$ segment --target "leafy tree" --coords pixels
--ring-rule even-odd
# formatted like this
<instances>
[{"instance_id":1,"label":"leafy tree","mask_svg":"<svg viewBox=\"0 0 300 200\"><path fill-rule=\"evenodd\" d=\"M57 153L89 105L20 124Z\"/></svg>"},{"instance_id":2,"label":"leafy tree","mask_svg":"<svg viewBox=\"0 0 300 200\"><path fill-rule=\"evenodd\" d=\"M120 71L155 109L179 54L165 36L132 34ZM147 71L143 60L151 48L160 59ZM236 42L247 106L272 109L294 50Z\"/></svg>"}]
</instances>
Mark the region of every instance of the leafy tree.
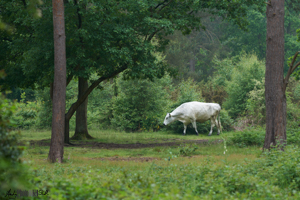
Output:
<instances>
[{"instance_id":1,"label":"leafy tree","mask_svg":"<svg viewBox=\"0 0 300 200\"><path fill-rule=\"evenodd\" d=\"M77 109L86 99L91 92L95 88L103 81L111 78L124 71L126 77L137 78L149 78L162 77L167 69L165 63L156 63L153 52L162 52L165 48L168 41L167 35L173 34L177 30L185 33L190 33L192 29L202 26L201 17L196 13L203 11L231 20L243 28L246 24L247 7L254 4L259 8L264 4L262 0L225 1L217 2L212 0L208 1L178 0L174 1L149 1L145 0L141 1L130 0L124 1L106 1L102 0L94 1L85 0L81 1L74 0L65 2L65 10L67 58L67 69L68 81L74 77L80 77L88 80L91 74L95 72L99 75L83 94L69 109L66 114L66 123L65 142L69 141L69 120ZM45 0L39 7L43 12L42 19L32 19L23 14L24 6L19 2L2 0L1 14L7 21L15 26L15 32L6 40L8 47L8 57L3 65L9 77L5 84L12 86L16 85L26 87L38 83L42 86L49 86L53 81L53 38L51 34L52 26L51 16L52 8L49 0Z\"/></svg>"},{"instance_id":2,"label":"leafy tree","mask_svg":"<svg viewBox=\"0 0 300 200\"><path fill-rule=\"evenodd\" d=\"M242 30L237 26L229 22L224 22L220 23L220 29L224 31L220 39L221 43L227 46L233 57L234 56L239 55L243 52L256 54L260 60L265 59L266 51L266 17L265 12L259 12L259 11L250 7L248 10L248 14L247 17L249 24L247 27L247 31ZM296 30L300 25L299 10L300 4L298 1L290 0L285 0L285 23L284 27L285 35L285 59L284 72L286 73L289 67L287 63L288 58L296 52L300 48L300 44L296 40Z\"/></svg>"},{"instance_id":3,"label":"leafy tree","mask_svg":"<svg viewBox=\"0 0 300 200\"><path fill-rule=\"evenodd\" d=\"M253 90L256 84L256 81L260 81L263 78L265 70L264 63L258 59L255 55L244 55L232 70L231 75L230 81L226 81L226 91L228 96L226 100L223 105L229 112L230 116L235 118L239 116L243 115L246 108L246 104L248 97L248 93Z\"/></svg>"},{"instance_id":4,"label":"leafy tree","mask_svg":"<svg viewBox=\"0 0 300 200\"><path fill-rule=\"evenodd\" d=\"M201 16L203 16L202 21L204 27L198 31L194 30L188 35L184 35L179 32L177 32L168 38L170 38L170 42L166 50L166 59L171 67L177 69L179 73L177 79L178 80L186 79L190 77L197 81L201 81L202 80L207 81L209 76L211 76L214 70L213 65L214 56L218 55L219 58L224 58L228 51L225 51L226 46L221 44L219 39L221 36L222 32L219 27L221 23L221 17L218 17L214 20L210 19L215 16L206 13L202 13Z\"/></svg>"},{"instance_id":5,"label":"leafy tree","mask_svg":"<svg viewBox=\"0 0 300 200\"><path fill-rule=\"evenodd\" d=\"M114 98L113 103L113 117L111 121L113 127L117 127L122 130L131 131L156 130L160 129L160 125L162 120L162 116L165 115L168 98L165 91L164 86L172 81L168 78L163 78L154 82L147 80L126 80L128 81L120 80L118 82L118 95Z\"/></svg>"}]
</instances>

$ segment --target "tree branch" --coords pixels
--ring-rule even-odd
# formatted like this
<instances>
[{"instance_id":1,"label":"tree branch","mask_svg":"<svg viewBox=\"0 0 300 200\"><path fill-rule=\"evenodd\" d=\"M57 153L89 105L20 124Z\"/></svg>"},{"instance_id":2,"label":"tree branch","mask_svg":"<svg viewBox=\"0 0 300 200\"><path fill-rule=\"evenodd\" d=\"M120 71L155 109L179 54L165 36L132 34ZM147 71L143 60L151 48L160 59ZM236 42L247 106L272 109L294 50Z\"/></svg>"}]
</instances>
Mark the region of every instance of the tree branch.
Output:
<instances>
[{"instance_id":1,"label":"tree branch","mask_svg":"<svg viewBox=\"0 0 300 200\"><path fill-rule=\"evenodd\" d=\"M296 68L300 65L300 60L294 67L294 64L297 58L299 53L300 53L300 51L296 52L292 60L292 61L289 66L289 69L286 76L283 81L283 88L284 92L286 91L286 87L287 87L290 75L293 73Z\"/></svg>"},{"instance_id":2,"label":"tree branch","mask_svg":"<svg viewBox=\"0 0 300 200\"><path fill-rule=\"evenodd\" d=\"M155 8L156 9L160 6L164 4L164 3L168 1L166 0L163 2L158 4Z\"/></svg>"},{"instance_id":3,"label":"tree branch","mask_svg":"<svg viewBox=\"0 0 300 200\"><path fill-rule=\"evenodd\" d=\"M77 28L80 29L82 25L82 17L80 13L79 4L78 6L77 0L74 0L74 3L77 7L77 12L76 10L78 17L78 24Z\"/></svg>"},{"instance_id":4,"label":"tree branch","mask_svg":"<svg viewBox=\"0 0 300 200\"><path fill-rule=\"evenodd\" d=\"M170 0L167 4L163 5L159 10L158 13L164 8L170 4L173 0Z\"/></svg>"},{"instance_id":5,"label":"tree branch","mask_svg":"<svg viewBox=\"0 0 300 200\"><path fill-rule=\"evenodd\" d=\"M25 8L27 8L27 4L26 4L25 0L22 0L24 7Z\"/></svg>"},{"instance_id":6,"label":"tree branch","mask_svg":"<svg viewBox=\"0 0 300 200\"><path fill-rule=\"evenodd\" d=\"M160 28L162 29L158 29L151 34L148 38L147 40L150 41L151 41L151 40L155 35L156 33L164 29L165 28Z\"/></svg>"},{"instance_id":7,"label":"tree branch","mask_svg":"<svg viewBox=\"0 0 300 200\"><path fill-rule=\"evenodd\" d=\"M129 66L125 65L115 71L107 75L105 75L101 77L91 84L90 86L78 100L74 103L72 105L68 111L65 115L66 115L66 119L70 119L77 109L85 100L88 96L93 90L95 88L103 81L113 77L120 73L121 72L127 69L128 67Z\"/></svg>"}]
</instances>

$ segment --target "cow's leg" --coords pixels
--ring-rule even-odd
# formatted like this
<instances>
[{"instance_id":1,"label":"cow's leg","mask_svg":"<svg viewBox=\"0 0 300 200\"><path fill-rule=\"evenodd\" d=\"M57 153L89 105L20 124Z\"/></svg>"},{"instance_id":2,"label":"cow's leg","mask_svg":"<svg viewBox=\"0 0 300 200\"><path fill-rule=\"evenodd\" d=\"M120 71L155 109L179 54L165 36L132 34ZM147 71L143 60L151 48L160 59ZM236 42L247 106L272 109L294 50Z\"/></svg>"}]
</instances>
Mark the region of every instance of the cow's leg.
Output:
<instances>
[{"instance_id":1,"label":"cow's leg","mask_svg":"<svg viewBox=\"0 0 300 200\"><path fill-rule=\"evenodd\" d=\"M193 121L192 124L197 134L198 135L199 135L197 129L196 121Z\"/></svg>"},{"instance_id":2,"label":"cow's leg","mask_svg":"<svg viewBox=\"0 0 300 200\"><path fill-rule=\"evenodd\" d=\"M184 128L183 135L186 135L186 132L187 126L188 125L184 124Z\"/></svg>"},{"instance_id":3,"label":"cow's leg","mask_svg":"<svg viewBox=\"0 0 300 200\"><path fill-rule=\"evenodd\" d=\"M215 125L215 119L213 115L211 118L211 129L209 133L209 135L210 137L213 131L213 129Z\"/></svg>"},{"instance_id":4,"label":"cow's leg","mask_svg":"<svg viewBox=\"0 0 300 200\"><path fill-rule=\"evenodd\" d=\"M217 135L221 134L220 133L220 128L221 130L220 123L217 118L216 116L215 121L216 125L218 129L218 134Z\"/></svg>"}]
</instances>

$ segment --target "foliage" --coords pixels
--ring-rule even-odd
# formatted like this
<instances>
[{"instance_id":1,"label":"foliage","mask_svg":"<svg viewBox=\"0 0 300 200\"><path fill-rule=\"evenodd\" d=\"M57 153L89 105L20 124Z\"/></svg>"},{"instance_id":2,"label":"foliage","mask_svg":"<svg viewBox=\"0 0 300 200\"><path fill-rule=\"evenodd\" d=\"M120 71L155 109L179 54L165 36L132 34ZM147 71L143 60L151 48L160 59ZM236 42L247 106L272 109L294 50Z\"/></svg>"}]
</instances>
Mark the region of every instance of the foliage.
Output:
<instances>
[{"instance_id":1,"label":"foliage","mask_svg":"<svg viewBox=\"0 0 300 200\"><path fill-rule=\"evenodd\" d=\"M261 81L257 80L254 81L256 82L253 90L248 93L248 97L246 105L246 114L247 118L251 119L251 123L254 124L261 125L265 124L265 114L266 110L265 99L265 91L264 86L265 84L264 77Z\"/></svg>"},{"instance_id":2,"label":"foliage","mask_svg":"<svg viewBox=\"0 0 300 200\"><path fill-rule=\"evenodd\" d=\"M184 156L190 156L194 154L195 154L195 152L198 148L199 147L195 144L183 144L182 146L181 144L179 148L178 146L179 153L177 154Z\"/></svg>"},{"instance_id":3,"label":"foliage","mask_svg":"<svg viewBox=\"0 0 300 200\"><path fill-rule=\"evenodd\" d=\"M291 144L298 145L300 144L300 132L298 127L296 128L292 128L288 127L287 130L287 144Z\"/></svg>"},{"instance_id":4,"label":"foliage","mask_svg":"<svg viewBox=\"0 0 300 200\"><path fill-rule=\"evenodd\" d=\"M248 8L247 20L248 22L247 31L243 31L238 27L230 22L224 22L219 25L223 33L220 37L221 43L227 46L227 50L230 51L232 56L236 56L241 54L241 52L245 52L249 54L253 54L257 55L258 59L261 60L265 58L266 52L266 17L265 12L261 12L254 8ZM299 27L300 23L299 16L299 2L291 0L287 0L285 3L285 60L287 61L289 57L299 50L300 44L296 40L296 31ZM288 64L285 64L284 68L286 73L288 68ZM267 8L263 5L262 9L264 10Z\"/></svg>"},{"instance_id":5,"label":"foliage","mask_svg":"<svg viewBox=\"0 0 300 200\"><path fill-rule=\"evenodd\" d=\"M113 81L109 81L105 83L101 83L98 88L93 91L90 95L89 97L88 112L88 123L89 127L96 127L102 129L107 129L111 127L111 121L113 117L113 99L114 95L117 95L117 84L116 80L117 78L116 77Z\"/></svg>"},{"instance_id":6,"label":"foliage","mask_svg":"<svg viewBox=\"0 0 300 200\"><path fill-rule=\"evenodd\" d=\"M13 162L17 162L19 159L22 153L21 149L17 147L18 138L18 134L14 134L10 132L10 130L12 126L10 119L12 116L15 109L15 105L10 103L7 99L5 99L3 94L1 92L0 94L0 159L6 159ZM5 76L3 72L4 71L0 71L0 79L3 79ZM1 85L0 88L1 90Z\"/></svg>"},{"instance_id":7,"label":"foliage","mask_svg":"<svg viewBox=\"0 0 300 200\"><path fill-rule=\"evenodd\" d=\"M229 145L234 145L240 147L252 146L253 145L258 146L262 146L264 142L265 135L265 131L264 130L260 130L250 129L249 130L239 131L241 132L236 132L233 137L230 138L228 142Z\"/></svg>"},{"instance_id":8,"label":"foliage","mask_svg":"<svg viewBox=\"0 0 300 200\"><path fill-rule=\"evenodd\" d=\"M12 120L15 125L16 128L27 129L33 127L37 124L36 120L38 119L37 115L40 110L41 107L40 102L33 101L29 101L25 102L26 95L24 91L21 96L21 101L15 103L17 108L12 117Z\"/></svg>"},{"instance_id":9,"label":"foliage","mask_svg":"<svg viewBox=\"0 0 300 200\"><path fill-rule=\"evenodd\" d=\"M263 125L265 122L265 98L264 77L261 81L255 80L256 82L254 89L248 93L248 97L246 105L246 109L245 116L249 121L252 125ZM298 104L299 104L299 100L297 100L298 88L300 84L292 77L291 76L287 89L286 93L287 113L287 126L290 128L296 128L299 124L300 110Z\"/></svg>"},{"instance_id":10,"label":"foliage","mask_svg":"<svg viewBox=\"0 0 300 200\"><path fill-rule=\"evenodd\" d=\"M224 108L222 108L220 114L220 119L222 127L222 131L229 131L233 129L233 125L234 121L229 115L227 110Z\"/></svg>"},{"instance_id":11,"label":"foliage","mask_svg":"<svg viewBox=\"0 0 300 200\"><path fill-rule=\"evenodd\" d=\"M225 87L221 85L218 85L213 82L214 81L210 79L205 83L201 82L201 87L202 95L205 100L205 102L212 102L220 104L222 107L222 105L225 100L227 96L227 92L225 91Z\"/></svg>"},{"instance_id":12,"label":"foliage","mask_svg":"<svg viewBox=\"0 0 300 200\"><path fill-rule=\"evenodd\" d=\"M18 138L19 134L11 132L12 123L11 123L10 119L12 116L15 109L15 105L10 103L7 99L6 100L1 92L0 97L0 196L3 197L5 196L5 192L9 189L23 189L25 185L28 185L28 175L26 169L20 162L20 158L23 152L22 148L17 146L19 141ZM3 74L4 73L0 72L0 78L3 78Z\"/></svg>"},{"instance_id":13,"label":"foliage","mask_svg":"<svg viewBox=\"0 0 300 200\"><path fill-rule=\"evenodd\" d=\"M40 106L37 116L35 127L41 129L50 129L50 128L52 124L52 101L50 97L50 90L49 88L45 88L42 90L37 90L35 91L36 97L36 102L40 104Z\"/></svg>"},{"instance_id":14,"label":"foliage","mask_svg":"<svg viewBox=\"0 0 300 200\"><path fill-rule=\"evenodd\" d=\"M264 77L265 69L264 63L258 60L256 55L243 55L240 60L233 69L231 76L231 80L226 82L226 90L228 94L228 97L224 103L224 107L229 111L229 115L235 118L242 115L246 107L246 102L248 98L247 95L250 91L254 89L256 82L255 80L260 80Z\"/></svg>"},{"instance_id":15,"label":"foliage","mask_svg":"<svg viewBox=\"0 0 300 200\"><path fill-rule=\"evenodd\" d=\"M119 80L118 84L118 95L114 98L113 103L113 117L111 121L112 125L121 129L122 130L131 131L152 130L156 130L160 129L161 120L161 116L164 115L168 97L166 96L166 92L164 92L164 85L168 85L171 79L165 78L161 79L157 79L153 82L146 80Z\"/></svg>"},{"instance_id":16,"label":"foliage","mask_svg":"<svg viewBox=\"0 0 300 200\"><path fill-rule=\"evenodd\" d=\"M299 184L299 147L288 146L284 152L273 149L260 155L260 157L252 161L246 159L239 164L233 164L226 161L220 164L216 164L216 160L208 156L203 163L192 164L190 163L183 164L176 162L170 161L148 164L140 170L140 166L132 168L113 165L109 165L109 167L98 168L74 166L73 164L56 165L48 169L38 169L33 172L35 179L35 187L50 191L47 196L38 196L39 199L116 199L124 198L139 199L214 199L296 199L300 197Z\"/></svg>"}]
</instances>

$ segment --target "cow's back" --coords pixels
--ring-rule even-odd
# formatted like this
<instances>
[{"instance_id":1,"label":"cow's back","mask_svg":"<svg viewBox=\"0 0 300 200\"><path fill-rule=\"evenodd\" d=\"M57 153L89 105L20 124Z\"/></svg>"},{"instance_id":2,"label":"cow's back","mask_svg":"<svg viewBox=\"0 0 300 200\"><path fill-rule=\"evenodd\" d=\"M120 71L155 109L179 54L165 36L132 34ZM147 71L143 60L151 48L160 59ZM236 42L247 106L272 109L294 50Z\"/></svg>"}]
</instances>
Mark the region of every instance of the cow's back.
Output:
<instances>
[{"instance_id":1,"label":"cow's back","mask_svg":"<svg viewBox=\"0 0 300 200\"><path fill-rule=\"evenodd\" d=\"M204 122L210 119L212 115L213 116L216 116L219 112L221 108L219 104L213 103L205 103L194 101L193 102L189 102L185 103L180 106L175 110L173 110L181 113L185 115L184 116L188 118L192 118L199 122Z\"/></svg>"}]
</instances>

